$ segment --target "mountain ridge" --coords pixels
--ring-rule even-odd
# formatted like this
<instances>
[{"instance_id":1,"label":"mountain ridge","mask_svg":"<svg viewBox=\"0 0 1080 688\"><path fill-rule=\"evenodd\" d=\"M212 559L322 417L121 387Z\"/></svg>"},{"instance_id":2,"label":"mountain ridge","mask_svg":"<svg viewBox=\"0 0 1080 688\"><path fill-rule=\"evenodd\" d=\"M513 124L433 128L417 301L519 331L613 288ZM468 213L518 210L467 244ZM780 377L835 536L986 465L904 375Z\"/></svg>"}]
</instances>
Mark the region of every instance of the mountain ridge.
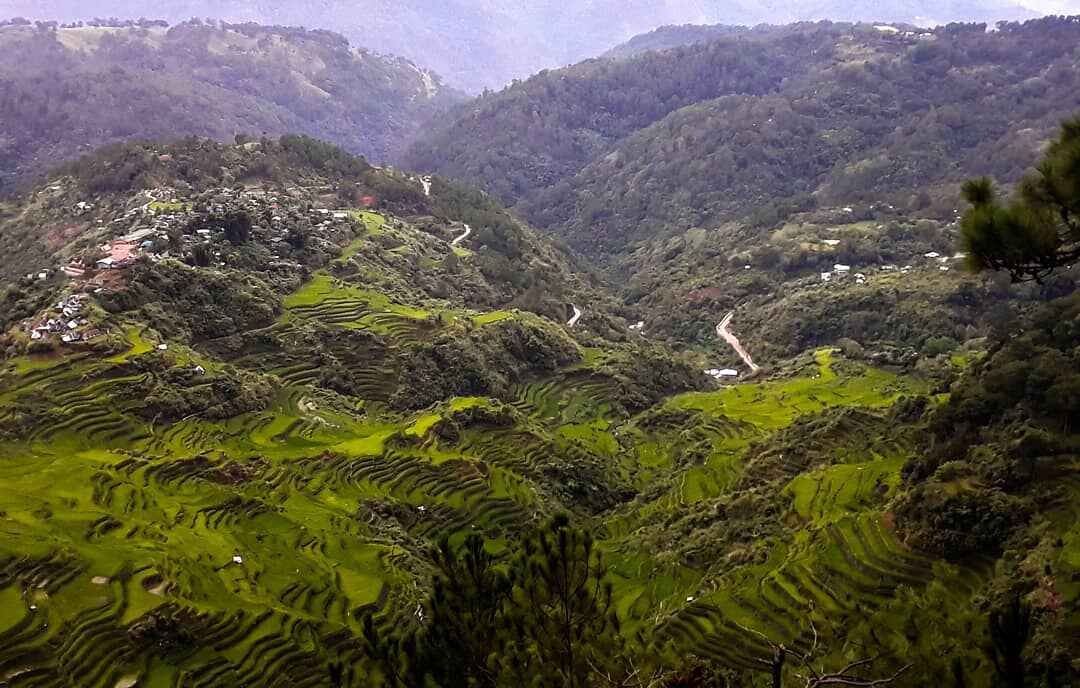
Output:
<instances>
[{"instance_id":1,"label":"mountain ridge","mask_svg":"<svg viewBox=\"0 0 1080 688\"><path fill-rule=\"evenodd\" d=\"M659 3L640 0L605 0L574 7L545 0L529 0L509 6L489 0L460 0L432 5L421 0L394 2L383 0L358 8L338 0L307 0L303 2L275 2L189 0L156 10L165 20L182 21L194 17L209 17L231 21L307 26L340 31L356 44L384 53L402 55L443 75L452 85L475 93L487 88L500 88L515 79L523 79L543 69L556 68L595 56L639 34L666 24L717 23L751 25L822 19L919 23L923 25L934 22L1016 20L1037 16L1014 3L997 0L952 0L946 3L927 3L904 0L866 5L830 2L809 6L787 0L768 4L711 0L663 0ZM68 0L7 0L7 14L28 16L35 19L90 20L96 17L138 18L147 14L144 5L128 0L90 4Z\"/></svg>"},{"instance_id":2,"label":"mountain ridge","mask_svg":"<svg viewBox=\"0 0 1080 688\"><path fill-rule=\"evenodd\" d=\"M158 139L193 134L228 140L237 135L308 133L333 140L378 162L394 156L430 116L461 97L435 77L403 59L379 57L351 47L343 37L329 32L260 26L208 24L198 21L167 27L151 21L135 26L41 27L12 23L1 28L0 86L4 93L0 183L10 186L46 171L50 166L108 142L132 138Z\"/></svg>"}]
</instances>

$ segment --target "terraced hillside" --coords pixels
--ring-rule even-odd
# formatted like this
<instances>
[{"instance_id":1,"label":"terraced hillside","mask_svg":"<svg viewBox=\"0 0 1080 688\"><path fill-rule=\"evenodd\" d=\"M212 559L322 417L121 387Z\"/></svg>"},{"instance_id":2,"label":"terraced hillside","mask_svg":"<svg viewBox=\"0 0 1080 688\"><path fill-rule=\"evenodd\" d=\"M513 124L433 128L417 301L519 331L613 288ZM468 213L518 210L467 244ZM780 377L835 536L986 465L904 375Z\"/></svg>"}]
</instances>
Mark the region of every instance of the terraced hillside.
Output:
<instances>
[{"instance_id":1,"label":"terraced hillside","mask_svg":"<svg viewBox=\"0 0 1080 688\"><path fill-rule=\"evenodd\" d=\"M375 683L363 635L367 618L383 629L420 626L432 572L431 544L479 534L500 561L552 514L565 513L598 535L622 628L683 659L699 657L751 681L777 644L816 652L823 666L844 666L854 656L881 655L882 670L918 664L898 685L922 686L957 662L974 681L988 680L992 669L976 645L957 646L954 639L984 633L985 615L976 606L996 573L986 556L950 560L905 546L893 512L908 463L922 451L922 413L949 403L932 388L947 380L873 366L829 347L808 351L754 380L723 387L641 337L630 338L599 287L541 239L468 193L436 179L430 190L407 175L355 165L307 142L285 141L202 151L239 171L257 154L299 165L287 180L248 177L240 187L201 177L189 189L162 181L161 155L199 157L183 147L149 155L152 185L78 202L80 173L98 168L93 159L19 203L13 216L76 228L41 269L7 289L0 366L0 686L360 686ZM134 234L140 251L130 265L96 268L106 240L110 256ZM1075 544L1072 500L1049 509L1055 533ZM1051 567L1062 581L1078 570L1068 547ZM1076 610L1077 589L1061 587L1061 609ZM579 324L567 326L567 304L586 307ZM83 271L72 278L49 272L58 265ZM455 247L466 222L476 233ZM40 260L27 243L19 259ZM6 224L8 246L23 245Z\"/></svg>"},{"instance_id":2,"label":"terraced hillside","mask_svg":"<svg viewBox=\"0 0 1080 688\"><path fill-rule=\"evenodd\" d=\"M28 437L3 443L3 594L1 667L9 685L43 685L82 675L82 686L110 686L135 676L146 685L325 685L329 662L360 663L358 635L361 616L372 611L387 625L409 622L428 573L424 543L480 532L496 553L547 513L564 508L604 525L620 612L631 625L651 625L678 647L735 668L753 669L768 649L752 630L797 647L809 644L810 618L823 637L843 644L852 623L872 624L904 595L940 594L953 610L964 610L987 574L983 564L948 565L901 546L884 512L908 447L889 440L879 411L920 386L877 371L852 367L837 375L828 350L793 379L674 397L654 411L630 418L611 410L596 364L580 363L518 390L517 402L458 396L413 413L394 413L370 393L347 398L314 385L273 376L275 395L267 408L213 421L195 417L164 425L140 418L140 400L124 399L123 386L142 383L129 369L205 366L210 378L217 364L188 349L141 352L137 335L128 353L113 357L17 357L3 369L4 409L42 402L50 407L49 421ZM865 451L836 459L825 449L819 461L771 468L768 478L785 484L770 531L744 533L729 553L677 550L669 561L652 557L650 542L703 517L700 507L744 499L735 487L760 481L758 445L808 415L853 414L840 431L866 442Z\"/></svg>"}]
</instances>

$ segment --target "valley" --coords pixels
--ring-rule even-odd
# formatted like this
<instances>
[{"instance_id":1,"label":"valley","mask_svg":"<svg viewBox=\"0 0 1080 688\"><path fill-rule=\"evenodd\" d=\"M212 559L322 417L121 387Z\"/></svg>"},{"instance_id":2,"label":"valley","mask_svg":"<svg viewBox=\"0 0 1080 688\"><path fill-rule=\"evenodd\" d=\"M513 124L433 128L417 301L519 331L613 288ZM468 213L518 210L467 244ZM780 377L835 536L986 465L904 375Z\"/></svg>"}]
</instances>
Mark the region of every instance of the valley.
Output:
<instances>
[{"instance_id":1,"label":"valley","mask_svg":"<svg viewBox=\"0 0 1080 688\"><path fill-rule=\"evenodd\" d=\"M540 74L470 101L412 62L368 53L329 31L199 21L59 28L16 22L0 25L0 90L9 124L0 126L0 279L0 688L345 688L819 688L830 685L1043 688L1071 685L1080 673L1080 297L1075 290L1080 240L1076 17L997 25L953 24L932 29L824 22L773 27L670 27L635 38L604 57Z\"/></svg>"},{"instance_id":2,"label":"valley","mask_svg":"<svg viewBox=\"0 0 1080 688\"><path fill-rule=\"evenodd\" d=\"M835 347L816 348L760 371L730 329L732 312L716 328L757 376L736 385L720 385L698 370L615 323L617 304L568 267L558 250L477 197L433 177L430 189L406 175L380 171L323 144L296 136L255 146L189 142L152 150L145 163L156 180L176 174L176 160L188 160L190 195L177 184L72 202L119 148L84 159L27 199L39 222L77 222L60 254L88 266L76 278L25 276L23 303L44 303L41 313L10 322L0 376L0 503L4 504L0 543L0 675L7 685L49 685L78 674L81 686L325 685L336 665L374 681L365 635L422 624L431 544L480 536L492 557L508 557L522 533L563 512L597 533L620 623L676 654L754 676L778 644L839 664L854 644L875 642L890 673L914 661L943 672L941 645L981 621L975 600L994 575L990 555L951 561L908 546L892 506L906 492L904 468L924 447L918 424L897 423L920 398L930 414L950 404L941 387L971 363L916 370L862 361ZM103 236L122 234L146 240L133 262L103 269L91 260ZM74 318L76 341L29 337L59 307ZM949 644L948 657L979 676L991 670L977 647ZM539 278L565 300L516 308L514 299ZM506 278L484 267L505 249L520 257ZM916 608L923 631L913 638L900 630ZM218 175L247 177L242 190L217 187ZM255 159L291 161L288 167L250 166ZM276 179L250 176L263 169L289 169ZM1075 546L1075 523L1061 531Z\"/></svg>"}]
</instances>

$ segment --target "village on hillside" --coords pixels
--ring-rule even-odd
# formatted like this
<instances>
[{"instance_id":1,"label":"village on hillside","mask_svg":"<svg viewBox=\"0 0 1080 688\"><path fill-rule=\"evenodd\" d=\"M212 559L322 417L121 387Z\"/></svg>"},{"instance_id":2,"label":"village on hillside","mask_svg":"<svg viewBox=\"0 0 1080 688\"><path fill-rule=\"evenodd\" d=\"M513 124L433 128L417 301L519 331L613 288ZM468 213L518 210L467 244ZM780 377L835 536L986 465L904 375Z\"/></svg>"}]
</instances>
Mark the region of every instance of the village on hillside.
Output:
<instances>
[{"instance_id":1,"label":"village on hillside","mask_svg":"<svg viewBox=\"0 0 1080 688\"><path fill-rule=\"evenodd\" d=\"M73 344L91 341L104 333L87 313L90 295L100 295L124 288L126 271L142 259L154 263L171 257L198 268L224 268L232 262L257 263L267 272L302 273L306 256L315 253L335 253L356 235L358 211L316 207L317 197L310 190L292 186L280 191L257 188L219 189L200 195L197 202L187 201L180 191L166 187L142 191L122 209L81 201L70 206L66 216L85 227L85 235L102 239L68 256L60 267L53 266L25 275L29 281L45 281L60 271L70 282L69 294L53 307L24 323L22 330L35 342ZM58 181L44 191L61 195L66 191L64 183Z\"/></svg>"}]
</instances>

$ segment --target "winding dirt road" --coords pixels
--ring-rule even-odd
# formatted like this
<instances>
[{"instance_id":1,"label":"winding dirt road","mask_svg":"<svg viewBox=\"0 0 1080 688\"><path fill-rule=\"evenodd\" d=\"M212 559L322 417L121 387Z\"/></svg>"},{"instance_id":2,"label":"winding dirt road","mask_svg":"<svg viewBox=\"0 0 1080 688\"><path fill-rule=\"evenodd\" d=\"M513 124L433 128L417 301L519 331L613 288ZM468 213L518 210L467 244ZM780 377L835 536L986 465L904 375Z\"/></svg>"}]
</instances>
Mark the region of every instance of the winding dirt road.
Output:
<instances>
[{"instance_id":1,"label":"winding dirt road","mask_svg":"<svg viewBox=\"0 0 1080 688\"><path fill-rule=\"evenodd\" d=\"M451 243L452 246L457 246L472 234L472 230L469 224L464 224L465 230L463 234L453 240Z\"/></svg>"},{"instance_id":2,"label":"winding dirt road","mask_svg":"<svg viewBox=\"0 0 1080 688\"><path fill-rule=\"evenodd\" d=\"M734 315L734 311L732 311L717 325L716 330L717 334L733 348L752 372L757 372L760 368L752 359L749 353L742 345L737 337L729 331L729 327Z\"/></svg>"},{"instance_id":3,"label":"winding dirt road","mask_svg":"<svg viewBox=\"0 0 1080 688\"><path fill-rule=\"evenodd\" d=\"M567 323L567 327L572 328L576 325L584 313L575 305L571 303L574 313L570 320Z\"/></svg>"}]
</instances>

